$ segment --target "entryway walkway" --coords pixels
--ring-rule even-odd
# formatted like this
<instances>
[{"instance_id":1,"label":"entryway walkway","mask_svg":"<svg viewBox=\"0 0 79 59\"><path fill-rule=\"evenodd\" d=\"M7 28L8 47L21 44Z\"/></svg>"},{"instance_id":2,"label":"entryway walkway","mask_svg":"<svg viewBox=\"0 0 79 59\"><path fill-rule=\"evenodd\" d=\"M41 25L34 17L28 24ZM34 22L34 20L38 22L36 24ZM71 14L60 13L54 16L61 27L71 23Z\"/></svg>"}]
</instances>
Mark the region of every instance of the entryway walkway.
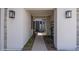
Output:
<instances>
[{"instance_id":1,"label":"entryway walkway","mask_svg":"<svg viewBox=\"0 0 79 59\"><path fill-rule=\"evenodd\" d=\"M32 51L47 51L47 49L44 41L43 36L36 36L33 46Z\"/></svg>"}]
</instances>

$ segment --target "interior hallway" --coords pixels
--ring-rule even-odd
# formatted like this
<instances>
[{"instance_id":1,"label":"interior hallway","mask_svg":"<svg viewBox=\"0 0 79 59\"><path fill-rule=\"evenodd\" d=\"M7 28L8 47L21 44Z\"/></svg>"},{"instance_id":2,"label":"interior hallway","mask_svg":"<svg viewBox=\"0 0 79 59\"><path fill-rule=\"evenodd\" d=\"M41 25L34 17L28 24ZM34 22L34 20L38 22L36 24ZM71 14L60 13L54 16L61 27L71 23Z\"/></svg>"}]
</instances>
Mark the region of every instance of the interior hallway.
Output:
<instances>
[{"instance_id":1,"label":"interior hallway","mask_svg":"<svg viewBox=\"0 0 79 59\"><path fill-rule=\"evenodd\" d=\"M44 41L43 36L36 36L32 49L32 51L47 51L47 49Z\"/></svg>"}]
</instances>

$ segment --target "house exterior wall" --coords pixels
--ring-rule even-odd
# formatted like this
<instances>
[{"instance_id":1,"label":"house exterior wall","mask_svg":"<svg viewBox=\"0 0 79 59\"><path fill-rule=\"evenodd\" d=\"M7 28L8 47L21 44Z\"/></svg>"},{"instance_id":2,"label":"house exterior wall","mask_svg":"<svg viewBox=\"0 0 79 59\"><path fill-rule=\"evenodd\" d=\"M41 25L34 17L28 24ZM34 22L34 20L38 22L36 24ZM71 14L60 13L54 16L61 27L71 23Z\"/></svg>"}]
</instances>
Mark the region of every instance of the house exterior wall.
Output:
<instances>
[{"instance_id":1,"label":"house exterior wall","mask_svg":"<svg viewBox=\"0 0 79 59\"><path fill-rule=\"evenodd\" d=\"M31 21L30 16L28 12L27 13L25 9L21 8L8 8L7 13L8 14L7 19L7 50L21 50L22 49L24 45L28 40L31 36L32 35L30 27L31 23L30 25L31 22L30 19ZM9 17L9 10L14 10L15 12L15 18L14 19L10 18Z\"/></svg>"},{"instance_id":2,"label":"house exterior wall","mask_svg":"<svg viewBox=\"0 0 79 59\"><path fill-rule=\"evenodd\" d=\"M23 31L24 35L22 36L24 36L23 45L25 45L29 39L33 34L33 30L32 26L31 22L32 24L31 19L31 13L30 15L29 11L25 10L23 12L24 17L23 15Z\"/></svg>"},{"instance_id":3,"label":"house exterior wall","mask_svg":"<svg viewBox=\"0 0 79 59\"><path fill-rule=\"evenodd\" d=\"M56 49L57 47L57 9L54 9L54 45Z\"/></svg>"},{"instance_id":4,"label":"house exterior wall","mask_svg":"<svg viewBox=\"0 0 79 59\"><path fill-rule=\"evenodd\" d=\"M1 7L0 9L0 51L1 49Z\"/></svg>"},{"instance_id":5,"label":"house exterior wall","mask_svg":"<svg viewBox=\"0 0 79 59\"><path fill-rule=\"evenodd\" d=\"M4 50L4 8L1 8L1 34L0 32L1 36L0 38L1 40L0 39L1 47L0 45L1 49L0 50Z\"/></svg>"},{"instance_id":6,"label":"house exterior wall","mask_svg":"<svg viewBox=\"0 0 79 59\"><path fill-rule=\"evenodd\" d=\"M57 11L57 20L56 18L57 24L57 29L56 27L57 31L57 41L56 39L57 43L57 50L75 50L76 48L77 39L77 35L76 30L77 32L76 28L77 30L76 25L77 27L76 19L77 21L76 15L77 17L76 12L76 8L58 8ZM68 11L66 10L71 10L72 12L72 18L65 18L65 11Z\"/></svg>"},{"instance_id":7,"label":"house exterior wall","mask_svg":"<svg viewBox=\"0 0 79 59\"><path fill-rule=\"evenodd\" d=\"M79 8L77 8L77 46L79 49Z\"/></svg>"},{"instance_id":8,"label":"house exterior wall","mask_svg":"<svg viewBox=\"0 0 79 59\"><path fill-rule=\"evenodd\" d=\"M59 50L75 50L77 46L77 37L76 39L77 35L77 27L76 29L77 25L76 21L77 19L76 8L56 8L58 9L54 9L54 44L58 51ZM31 27L31 17L30 13L26 10L22 8L8 8L7 13L7 50L20 50L22 49L24 45L32 35L33 33ZM1 8L1 48L0 50L4 50L4 8ZM68 10L72 10L72 18L65 18L65 11L66 11ZM13 19L9 18L9 10L14 10L15 12L15 18Z\"/></svg>"}]
</instances>

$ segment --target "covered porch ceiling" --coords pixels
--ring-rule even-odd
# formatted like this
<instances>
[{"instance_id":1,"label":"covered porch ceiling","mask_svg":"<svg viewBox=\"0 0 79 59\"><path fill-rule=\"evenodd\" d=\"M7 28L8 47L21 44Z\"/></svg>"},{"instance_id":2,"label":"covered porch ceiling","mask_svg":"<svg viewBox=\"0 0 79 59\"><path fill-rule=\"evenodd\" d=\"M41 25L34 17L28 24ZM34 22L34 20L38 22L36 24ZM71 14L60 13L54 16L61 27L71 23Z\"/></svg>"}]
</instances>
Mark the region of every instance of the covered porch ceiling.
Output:
<instances>
[{"instance_id":1,"label":"covered porch ceiling","mask_svg":"<svg viewBox=\"0 0 79 59\"><path fill-rule=\"evenodd\" d=\"M51 16L53 13L54 8L26 8L26 10L28 10L32 16Z\"/></svg>"},{"instance_id":2,"label":"covered porch ceiling","mask_svg":"<svg viewBox=\"0 0 79 59\"><path fill-rule=\"evenodd\" d=\"M24 8L27 10L54 10L56 8Z\"/></svg>"}]
</instances>

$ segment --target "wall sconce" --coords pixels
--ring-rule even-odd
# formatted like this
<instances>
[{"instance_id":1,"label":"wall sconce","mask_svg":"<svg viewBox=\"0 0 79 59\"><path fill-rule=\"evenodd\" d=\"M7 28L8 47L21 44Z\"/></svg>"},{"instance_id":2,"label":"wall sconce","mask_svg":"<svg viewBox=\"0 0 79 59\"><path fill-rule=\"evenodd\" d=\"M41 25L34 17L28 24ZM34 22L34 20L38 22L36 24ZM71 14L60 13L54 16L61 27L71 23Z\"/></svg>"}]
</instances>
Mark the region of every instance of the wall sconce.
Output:
<instances>
[{"instance_id":1,"label":"wall sconce","mask_svg":"<svg viewBox=\"0 0 79 59\"><path fill-rule=\"evenodd\" d=\"M66 11L65 14L66 18L72 18L72 11L70 10Z\"/></svg>"},{"instance_id":2,"label":"wall sconce","mask_svg":"<svg viewBox=\"0 0 79 59\"><path fill-rule=\"evenodd\" d=\"M9 18L15 18L15 11L11 10L9 10Z\"/></svg>"}]
</instances>

